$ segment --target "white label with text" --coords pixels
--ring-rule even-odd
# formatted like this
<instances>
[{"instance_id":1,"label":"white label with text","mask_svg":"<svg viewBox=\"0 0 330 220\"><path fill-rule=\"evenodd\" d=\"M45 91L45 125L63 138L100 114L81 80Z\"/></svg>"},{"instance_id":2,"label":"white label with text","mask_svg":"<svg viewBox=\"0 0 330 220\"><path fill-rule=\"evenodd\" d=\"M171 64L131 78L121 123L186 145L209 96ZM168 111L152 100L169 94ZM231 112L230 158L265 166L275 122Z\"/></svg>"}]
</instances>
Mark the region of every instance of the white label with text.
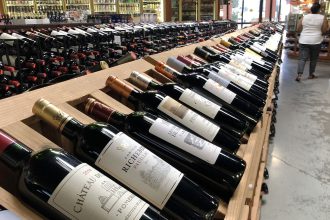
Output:
<instances>
[{"instance_id":1,"label":"white label with text","mask_svg":"<svg viewBox=\"0 0 330 220\"><path fill-rule=\"evenodd\" d=\"M171 144L207 162L211 164L215 163L221 151L221 148L193 134L170 123L162 119L158 118L152 125L149 130L150 133Z\"/></svg>"},{"instance_id":2,"label":"white label with text","mask_svg":"<svg viewBox=\"0 0 330 220\"><path fill-rule=\"evenodd\" d=\"M210 79L204 84L203 88L205 89L219 98L229 104L231 104L234 99L236 96L237 95L226 88L220 85L216 82L211 79Z\"/></svg>"},{"instance_id":3,"label":"white label with text","mask_svg":"<svg viewBox=\"0 0 330 220\"><path fill-rule=\"evenodd\" d=\"M176 188L183 176L183 174L163 160L122 132L119 132L107 145L103 150L96 161L95 164L103 170L110 174L146 199L160 209L162 209Z\"/></svg>"},{"instance_id":4,"label":"white label with text","mask_svg":"<svg viewBox=\"0 0 330 220\"><path fill-rule=\"evenodd\" d=\"M48 203L70 219L89 220L93 219L104 220L114 219L119 220L127 220L140 219L149 206L148 204L130 192L99 172L88 164L83 163L72 169L68 175L61 181L49 199Z\"/></svg>"},{"instance_id":5,"label":"white label with text","mask_svg":"<svg viewBox=\"0 0 330 220\"><path fill-rule=\"evenodd\" d=\"M220 127L211 122L207 119L203 117L195 112L189 109L185 106L168 96L167 95L158 106L158 109L178 122L182 124L198 134L208 140L212 142L220 129Z\"/></svg>"},{"instance_id":6,"label":"white label with text","mask_svg":"<svg viewBox=\"0 0 330 220\"><path fill-rule=\"evenodd\" d=\"M195 92L194 92L189 89L185 89L181 96L179 98L180 101L195 109L196 109L209 117L214 119L221 107L200 95Z\"/></svg>"}]
</instances>

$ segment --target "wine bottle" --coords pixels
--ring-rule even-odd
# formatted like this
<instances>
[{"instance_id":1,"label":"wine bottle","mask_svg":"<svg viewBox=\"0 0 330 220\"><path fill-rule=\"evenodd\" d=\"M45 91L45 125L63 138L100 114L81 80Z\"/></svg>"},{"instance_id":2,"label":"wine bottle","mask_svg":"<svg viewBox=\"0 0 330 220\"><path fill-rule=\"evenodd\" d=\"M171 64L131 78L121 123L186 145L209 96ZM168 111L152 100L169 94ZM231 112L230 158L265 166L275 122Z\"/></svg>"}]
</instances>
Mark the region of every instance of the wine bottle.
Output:
<instances>
[{"instance_id":1,"label":"wine bottle","mask_svg":"<svg viewBox=\"0 0 330 220\"><path fill-rule=\"evenodd\" d=\"M232 58L225 55L216 54L212 54L206 51L202 48L200 47L196 47L194 51L194 54L201 57L209 62L214 63L212 62L221 61L227 63L232 63L233 61L233 59ZM258 76L268 77L266 76L270 75L266 72L262 72L249 66L246 66L244 70L247 70L252 73Z\"/></svg>"},{"instance_id":2,"label":"wine bottle","mask_svg":"<svg viewBox=\"0 0 330 220\"><path fill-rule=\"evenodd\" d=\"M159 214L157 210L133 194L87 164L81 162L73 156L61 149L54 149L48 148L32 155L32 150L0 130L0 162L15 171L21 171L18 183L18 189L23 198L46 216L53 219L111 219L165 219ZM51 171L52 175L48 175Z\"/></svg>"},{"instance_id":3,"label":"wine bottle","mask_svg":"<svg viewBox=\"0 0 330 220\"><path fill-rule=\"evenodd\" d=\"M217 124L224 129L234 136L238 138L242 138L248 126L247 122L229 114L227 111L222 109L222 107L191 90L183 87L175 83L171 83L161 84L133 70L129 78L133 83L141 89L146 90L158 90L175 99L198 111L207 117L213 122Z\"/></svg>"},{"instance_id":4,"label":"wine bottle","mask_svg":"<svg viewBox=\"0 0 330 220\"><path fill-rule=\"evenodd\" d=\"M236 152L240 145L240 140L232 136L225 132L217 125L183 105L164 93L153 90L149 91L141 92L114 76L109 76L106 82L106 85L119 94L125 97L133 104L141 109L148 111L155 111L164 117L172 120L216 145L223 146L227 149Z\"/></svg>"},{"instance_id":5,"label":"wine bottle","mask_svg":"<svg viewBox=\"0 0 330 220\"><path fill-rule=\"evenodd\" d=\"M255 105L245 100L238 96L233 92L225 88L215 81L203 75L197 73L183 74L179 72L165 64L157 61L155 68L156 70L167 77L184 85L187 85L187 87L193 87L212 94L217 97L217 100L224 104L225 103L233 107L238 111L242 111L246 116L242 116L246 119L252 117L252 120L247 120L253 124L253 120L257 120L261 117L262 113Z\"/></svg>"},{"instance_id":6,"label":"wine bottle","mask_svg":"<svg viewBox=\"0 0 330 220\"><path fill-rule=\"evenodd\" d=\"M221 198L228 201L235 190L244 172L246 164L244 160L190 133L148 112L134 112L127 115L114 110L110 107L98 102L94 99L88 98L85 107L85 112L97 119L114 125L119 129L127 132L135 139L144 144L149 149L185 173L190 178L215 193Z\"/></svg>"},{"instance_id":7,"label":"wine bottle","mask_svg":"<svg viewBox=\"0 0 330 220\"><path fill-rule=\"evenodd\" d=\"M237 75L241 75L244 76L250 80L254 83L258 80L258 77L254 75L247 72L241 70L230 65L225 63L220 63L216 62L211 64L210 63L209 65L215 65L215 66L224 64L223 65L224 67L230 70ZM204 64L204 65L199 64L192 60L187 57L179 56L176 59L183 63L189 67L190 67L193 69L203 67L208 65L208 64ZM178 71L180 72L179 69ZM267 86L267 81L266 84Z\"/></svg>"},{"instance_id":8,"label":"wine bottle","mask_svg":"<svg viewBox=\"0 0 330 220\"><path fill-rule=\"evenodd\" d=\"M257 89L256 85L253 85L252 81L242 76L239 76L230 72L230 70L217 66L211 65L207 65L203 67L199 68L192 69L187 66L183 63L173 57L169 57L166 64L179 72L184 73L191 73L195 72L203 74L209 78L217 82L221 85L232 91L241 97L254 104L259 107L263 107L265 105L264 96L263 92Z\"/></svg>"},{"instance_id":9,"label":"wine bottle","mask_svg":"<svg viewBox=\"0 0 330 220\"><path fill-rule=\"evenodd\" d=\"M33 112L45 121L60 131L63 135L72 140L75 146L74 150L78 157L87 162L96 166L103 170L140 195L168 215L178 216L184 219L195 218L198 216L203 219L209 219L214 215L219 203L219 199L208 193L198 185L185 176L179 171L158 157L125 134L109 124L103 123L94 123L85 125L73 118L44 99L39 99L33 107ZM181 212L181 209L186 209L186 212ZM187 194L187 190L194 193Z\"/></svg>"}]
</instances>

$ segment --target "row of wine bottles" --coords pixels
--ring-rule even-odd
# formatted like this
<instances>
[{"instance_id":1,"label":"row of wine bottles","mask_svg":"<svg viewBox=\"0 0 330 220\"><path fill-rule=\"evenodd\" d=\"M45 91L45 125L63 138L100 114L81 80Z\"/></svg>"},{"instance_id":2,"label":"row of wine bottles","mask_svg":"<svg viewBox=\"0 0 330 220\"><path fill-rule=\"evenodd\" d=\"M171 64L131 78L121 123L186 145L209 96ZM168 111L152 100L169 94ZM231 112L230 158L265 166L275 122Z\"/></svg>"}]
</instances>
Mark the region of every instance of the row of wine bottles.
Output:
<instances>
[{"instance_id":1,"label":"row of wine bottles","mask_svg":"<svg viewBox=\"0 0 330 220\"><path fill-rule=\"evenodd\" d=\"M190 24L170 23L160 24L156 25L152 24L142 24L138 25L128 24L115 25L111 24L106 25L69 27L59 27L55 29L42 28L30 30L11 30L0 34L0 73L1 83L0 98L8 97L14 94L21 93L33 87L33 89L60 81L100 70L102 61L110 66L116 65L136 59L145 56L167 50L176 46L207 39L217 33L228 31L230 26L228 22L219 23L217 22L195 23ZM212 31L210 27L214 27Z\"/></svg>"},{"instance_id":2,"label":"row of wine bottles","mask_svg":"<svg viewBox=\"0 0 330 220\"><path fill-rule=\"evenodd\" d=\"M266 92L261 89L267 87L265 79L269 73L264 71L274 65L268 56L276 56L276 52L270 49L275 40L279 42L281 35L276 32L282 29L274 24L265 24L247 34L243 34L240 38L245 37L263 49L259 56L252 46L250 51L241 49L248 45L236 44L240 49L220 53L210 48L196 48L195 54L178 59L170 58L167 63L155 62L157 71L174 80L181 79L176 83L161 84L134 70L128 81L147 91L139 91L124 81L110 75L105 84L114 92L125 98L138 110L128 115L120 112L98 100L87 98L84 104L84 112L100 122L86 125L43 98L36 101L32 109L33 113L71 141L74 146L74 156L60 149L47 148L35 153L26 146L4 132L0 132L0 162L15 170L21 170L21 176L18 181L18 189L24 199L45 215L52 218L105 219L212 219L218 207L220 200L228 202L243 176L246 165L245 161L234 154L240 144L239 138L246 132L251 130L259 118L252 114L252 107L259 108L251 102L238 96L228 89L235 88L239 91L249 91L232 82L228 83L229 88L224 86L200 72L195 72L181 60L196 65L193 70L200 68L216 73L213 67L226 68L227 75L249 76L256 80L247 81L261 94L246 93L263 100L262 94ZM225 57L231 60L237 53L243 51L247 52L240 55L255 66L241 70L230 62L225 64L225 59L210 64L201 58L214 57ZM216 94L224 98L227 104L221 101ZM261 63L262 71L254 67ZM208 93L199 93L198 89L208 91ZM228 47L233 44L223 41ZM247 51L255 56L248 56ZM263 74L261 78L256 73Z\"/></svg>"}]
</instances>

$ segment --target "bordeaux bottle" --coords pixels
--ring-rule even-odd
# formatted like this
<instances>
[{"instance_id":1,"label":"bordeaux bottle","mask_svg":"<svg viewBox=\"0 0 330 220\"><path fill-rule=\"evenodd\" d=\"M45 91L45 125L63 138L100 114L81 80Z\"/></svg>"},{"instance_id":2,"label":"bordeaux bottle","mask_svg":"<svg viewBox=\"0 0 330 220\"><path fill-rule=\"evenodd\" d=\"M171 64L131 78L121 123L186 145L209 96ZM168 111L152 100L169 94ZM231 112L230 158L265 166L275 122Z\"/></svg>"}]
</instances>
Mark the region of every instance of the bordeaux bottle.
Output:
<instances>
[{"instance_id":1,"label":"bordeaux bottle","mask_svg":"<svg viewBox=\"0 0 330 220\"><path fill-rule=\"evenodd\" d=\"M265 105L264 98L264 93L257 89L255 85L248 79L242 76L237 75L224 68L218 67L211 65L205 65L204 67L192 69L187 66L183 63L176 59L171 56L167 61L167 65L178 71L182 73L190 73L197 72L203 74L229 89L248 101L253 102L257 107L262 107Z\"/></svg>"},{"instance_id":2,"label":"bordeaux bottle","mask_svg":"<svg viewBox=\"0 0 330 220\"><path fill-rule=\"evenodd\" d=\"M230 63L234 61L233 60L225 54L222 55L218 54L212 54L206 51L200 47L196 47L193 53L208 61L209 62L214 63L212 62L221 61L226 63ZM269 76L268 72L262 72L256 69L249 67L248 66L247 70L253 74L257 75L255 76L260 76L264 77Z\"/></svg>"},{"instance_id":3,"label":"bordeaux bottle","mask_svg":"<svg viewBox=\"0 0 330 220\"><path fill-rule=\"evenodd\" d=\"M156 116L146 112L134 112L127 115L119 112L99 102L94 99L88 98L85 107L85 112L99 120L113 124L119 129L128 132L134 138L145 145L149 149L185 173L187 176L206 188L211 190L224 200L228 201L240 181L245 169L246 164L244 160L194 135L189 132L161 119Z\"/></svg>"},{"instance_id":4,"label":"bordeaux bottle","mask_svg":"<svg viewBox=\"0 0 330 220\"><path fill-rule=\"evenodd\" d=\"M156 219L165 219L153 208L139 198L122 187L90 166L81 162L70 154L60 149L46 149L32 155L32 150L0 130L0 162L15 172L20 170L18 189L23 198L37 210L41 212L46 216L53 219L79 219L84 220L93 219L139 219L143 220ZM127 209L122 208L124 205Z\"/></svg>"},{"instance_id":5,"label":"bordeaux bottle","mask_svg":"<svg viewBox=\"0 0 330 220\"><path fill-rule=\"evenodd\" d=\"M202 137L216 145L221 146L225 144L225 148L230 150L234 152L238 150L240 143L239 139L232 136L225 132L217 125L183 105L174 99L161 92L155 91L156 90L141 92L117 78L113 76L109 76L106 83L111 89L120 94L126 98L137 107L139 107L147 111L155 111L166 118L170 119L183 126Z\"/></svg>"},{"instance_id":6,"label":"bordeaux bottle","mask_svg":"<svg viewBox=\"0 0 330 220\"><path fill-rule=\"evenodd\" d=\"M173 98L185 104L206 116L212 121L220 126L234 136L238 138L242 138L248 126L247 122L236 117L231 115L219 105L209 100L195 92L187 88L185 88L176 83L172 83L160 84L144 75L134 71L131 74L129 79L137 86L141 89L146 90L156 90L160 91Z\"/></svg>"},{"instance_id":7,"label":"bordeaux bottle","mask_svg":"<svg viewBox=\"0 0 330 220\"><path fill-rule=\"evenodd\" d=\"M164 214L185 219L192 219L196 218L211 219L217 209L219 200L206 192L198 185L185 176L179 171L161 159L132 139L109 124L103 123L94 123L85 125L70 116L45 100L40 98L35 104L32 111L55 128L59 130L62 134L73 142L75 146L74 150L78 157L87 163L92 164L108 173L122 183L139 194L158 208L161 209ZM183 208L186 212L181 212Z\"/></svg>"},{"instance_id":8,"label":"bordeaux bottle","mask_svg":"<svg viewBox=\"0 0 330 220\"><path fill-rule=\"evenodd\" d=\"M257 120L261 117L261 113L259 109L254 105L239 97L234 93L219 84L213 80L203 75L197 73L183 74L177 71L161 62L157 62L155 69L159 72L167 77L188 87L193 87L198 89L202 91L211 97L219 102L227 105L227 107L233 109L237 111L239 115L250 122L251 126L255 125Z\"/></svg>"}]
</instances>

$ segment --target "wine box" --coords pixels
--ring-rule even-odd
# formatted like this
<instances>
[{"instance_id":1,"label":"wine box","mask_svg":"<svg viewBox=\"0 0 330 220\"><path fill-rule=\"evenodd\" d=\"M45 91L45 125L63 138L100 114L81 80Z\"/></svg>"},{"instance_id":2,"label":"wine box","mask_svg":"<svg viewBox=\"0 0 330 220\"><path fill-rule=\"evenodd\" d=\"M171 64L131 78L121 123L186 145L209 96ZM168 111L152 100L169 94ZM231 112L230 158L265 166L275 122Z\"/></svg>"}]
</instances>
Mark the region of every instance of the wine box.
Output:
<instances>
[{"instance_id":1,"label":"wine box","mask_svg":"<svg viewBox=\"0 0 330 220\"><path fill-rule=\"evenodd\" d=\"M148 62L146 58L114 67L81 77L59 83L54 85L0 100L0 129L4 130L31 148L36 151L49 146L57 147L61 147L70 152L73 152L73 147L67 139L56 132L49 126L38 119L32 112L32 106L39 98L44 98L74 117L84 123L89 123L95 121L83 113L84 109L83 104L88 97L92 97L122 112L127 114L133 111L130 105L125 106L126 100L118 97L109 89L105 85L106 79L111 75L117 76L121 79L127 80L132 71L137 71L148 75L163 83L170 80L158 73L154 70L154 66ZM268 141L272 110L271 101L273 94L274 83L277 72L275 68L272 75L269 79L270 85L267 103L264 109L262 118L253 131L247 138L248 140L246 144L242 144L237 154L243 158L247 164L247 169L236 191L228 204L221 204L215 219L237 220L258 219L260 211L260 205L261 185L263 182L263 173L267 159ZM152 56L152 58L161 61L166 61L169 56L187 55L193 53L193 49L197 46L214 45L220 42L220 38L215 38L200 43L175 49ZM4 176L0 175L0 185L7 190L15 195L17 194L10 181ZM254 27L247 28L228 34L225 37L235 36L254 28Z\"/></svg>"}]
</instances>

